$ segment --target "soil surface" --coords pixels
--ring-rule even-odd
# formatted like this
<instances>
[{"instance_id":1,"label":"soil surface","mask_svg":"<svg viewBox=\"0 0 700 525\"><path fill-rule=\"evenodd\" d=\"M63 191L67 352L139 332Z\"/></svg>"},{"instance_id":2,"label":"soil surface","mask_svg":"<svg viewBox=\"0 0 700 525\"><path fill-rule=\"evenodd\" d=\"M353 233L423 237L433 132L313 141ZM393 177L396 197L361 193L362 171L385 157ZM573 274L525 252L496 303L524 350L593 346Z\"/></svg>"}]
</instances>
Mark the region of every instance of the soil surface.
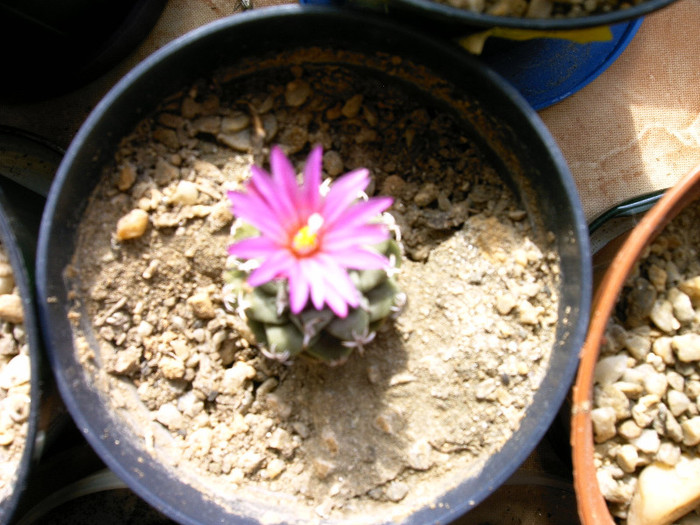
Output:
<instances>
[{"instance_id":1,"label":"soil surface","mask_svg":"<svg viewBox=\"0 0 700 525\"><path fill-rule=\"evenodd\" d=\"M17 475L17 469L24 452L28 427L30 403L30 389L31 373L29 351L24 325L24 317L19 289L15 285L12 268L3 246L0 244L0 502L9 497L12 492Z\"/></svg>"},{"instance_id":2,"label":"soil surface","mask_svg":"<svg viewBox=\"0 0 700 525\"><path fill-rule=\"evenodd\" d=\"M439 496L466 476L477 475L484 461L504 444L520 422L547 369L557 321L558 261L554 251L532 229L530 220L461 120L384 75L318 61L309 65L271 68L265 74L247 75L245 67L225 72L174 95L124 140L113 165L89 202L73 264L65 273L74 286L76 345L91 380L149 450L177 470L178 475L225 503L229 495L281 506L260 519L267 522L349 517L353 523L399 519L420 505L439 504ZM254 162L266 167L270 144L280 144L300 169L312 144L324 145L324 176L334 178L356 167L367 167L374 178L368 193L394 196L391 213L401 230L405 256L397 280L409 299L404 312L342 366L330 367L299 359L288 366L263 357L242 318L226 307L222 290L232 218L225 191L242 186ZM379 64L387 70L413 67L396 58L383 58ZM278 59L283 65L302 61L292 54Z\"/></svg>"}]
</instances>

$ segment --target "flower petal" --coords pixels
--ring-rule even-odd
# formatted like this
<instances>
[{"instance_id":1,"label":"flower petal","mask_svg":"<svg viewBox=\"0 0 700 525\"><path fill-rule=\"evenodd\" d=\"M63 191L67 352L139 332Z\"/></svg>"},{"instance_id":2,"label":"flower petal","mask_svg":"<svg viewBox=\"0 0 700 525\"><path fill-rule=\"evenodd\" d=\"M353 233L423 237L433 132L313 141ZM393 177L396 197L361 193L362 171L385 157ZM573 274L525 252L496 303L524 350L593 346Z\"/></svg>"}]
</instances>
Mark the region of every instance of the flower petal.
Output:
<instances>
[{"instance_id":1,"label":"flower petal","mask_svg":"<svg viewBox=\"0 0 700 525\"><path fill-rule=\"evenodd\" d=\"M389 233L387 228L382 224L369 224L347 228L334 229L324 234L322 242L323 252L333 252L356 246L362 246L379 244L389 238Z\"/></svg>"},{"instance_id":2,"label":"flower petal","mask_svg":"<svg viewBox=\"0 0 700 525\"><path fill-rule=\"evenodd\" d=\"M355 307L359 305L359 294L346 271L336 258L324 253L318 253L315 258L315 262L319 264L319 270L326 284L327 289L335 291L343 300L351 306Z\"/></svg>"},{"instance_id":3,"label":"flower petal","mask_svg":"<svg viewBox=\"0 0 700 525\"><path fill-rule=\"evenodd\" d=\"M230 255L244 259L252 259L262 257L267 257L271 256L276 252L280 250L279 246L267 237L254 237L241 240L229 246L228 251Z\"/></svg>"},{"instance_id":4,"label":"flower petal","mask_svg":"<svg viewBox=\"0 0 700 525\"><path fill-rule=\"evenodd\" d=\"M376 197L363 202L359 202L346 209L333 220L326 218L326 227L336 227L341 228L366 223L373 219L392 205L393 201L392 197Z\"/></svg>"},{"instance_id":5,"label":"flower petal","mask_svg":"<svg viewBox=\"0 0 700 525\"><path fill-rule=\"evenodd\" d=\"M322 154L323 156L322 146L316 145L311 151L306 161L304 169L303 197L304 203L307 208L306 212L310 214L318 211L320 202L321 169L322 163Z\"/></svg>"},{"instance_id":6,"label":"flower petal","mask_svg":"<svg viewBox=\"0 0 700 525\"><path fill-rule=\"evenodd\" d=\"M301 266L300 261L295 261L294 267L289 273L288 278L289 292L290 308L293 314L297 314L301 312L307 304L309 296L310 285L306 275Z\"/></svg>"},{"instance_id":7,"label":"flower petal","mask_svg":"<svg viewBox=\"0 0 700 525\"><path fill-rule=\"evenodd\" d=\"M348 248L344 250L337 251L332 254L334 259L339 261L343 267L360 270L367 269L385 269L389 267L389 261L387 257L375 251L361 248Z\"/></svg>"},{"instance_id":8,"label":"flower petal","mask_svg":"<svg viewBox=\"0 0 700 525\"><path fill-rule=\"evenodd\" d=\"M249 223L257 229L263 234L275 240L281 244L284 243L287 236L286 232L275 216L270 213L267 204L254 195L231 191L227 193L232 206L232 210L233 214Z\"/></svg>"},{"instance_id":9,"label":"flower petal","mask_svg":"<svg viewBox=\"0 0 700 525\"><path fill-rule=\"evenodd\" d=\"M286 198L284 192L280 191L274 184L272 178L263 170L253 165L251 168L253 175L250 180L249 188L249 192L253 193L266 202L268 206L270 213L275 215L277 221L284 225L297 224L298 220L298 214L290 199Z\"/></svg>"},{"instance_id":10,"label":"flower petal","mask_svg":"<svg viewBox=\"0 0 700 525\"><path fill-rule=\"evenodd\" d=\"M251 273L248 279L248 283L254 287L259 286L269 281L279 277L287 277L290 270L296 263L294 257L285 250L279 250L263 261L260 266Z\"/></svg>"},{"instance_id":11,"label":"flower petal","mask_svg":"<svg viewBox=\"0 0 700 525\"><path fill-rule=\"evenodd\" d=\"M299 271L305 278L309 286L309 294L314 307L318 310L322 309L325 299L326 285L323 279L323 273L324 269L318 264L314 257L304 258L299 260Z\"/></svg>"},{"instance_id":12,"label":"flower petal","mask_svg":"<svg viewBox=\"0 0 700 525\"><path fill-rule=\"evenodd\" d=\"M369 183L369 173L367 169L362 168L345 174L336 180L331 186L331 188L322 205L322 213L327 223L332 224L339 215L344 212L349 205L358 198L359 193L363 191Z\"/></svg>"},{"instance_id":13,"label":"flower petal","mask_svg":"<svg viewBox=\"0 0 700 525\"><path fill-rule=\"evenodd\" d=\"M299 186L297 185L295 168L279 146L272 146L270 156L270 162L272 173L272 179L279 192L279 198L285 201L285 205L297 211L301 206L302 202Z\"/></svg>"},{"instance_id":14,"label":"flower petal","mask_svg":"<svg viewBox=\"0 0 700 525\"><path fill-rule=\"evenodd\" d=\"M333 293L329 291L326 295L326 302L331 310L339 317L342 318L346 317L348 313L348 305L346 301L338 294Z\"/></svg>"}]
</instances>

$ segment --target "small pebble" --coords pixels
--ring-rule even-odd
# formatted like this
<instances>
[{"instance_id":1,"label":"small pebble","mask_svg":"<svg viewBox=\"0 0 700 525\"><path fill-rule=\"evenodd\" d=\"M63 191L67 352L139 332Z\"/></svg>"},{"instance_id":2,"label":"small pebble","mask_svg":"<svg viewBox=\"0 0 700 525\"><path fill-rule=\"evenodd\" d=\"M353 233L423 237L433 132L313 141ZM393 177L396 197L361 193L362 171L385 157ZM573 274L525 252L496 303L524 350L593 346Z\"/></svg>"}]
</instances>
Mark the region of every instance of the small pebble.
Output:
<instances>
[{"instance_id":1,"label":"small pebble","mask_svg":"<svg viewBox=\"0 0 700 525\"><path fill-rule=\"evenodd\" d=\"M171 430L178 430L184 427L185 421L181 413L173 403L166 403L159 407L155 416L156 420Z\"/></svg>"},{"instance_id":2,"label":"small pebble","mask_svg":"<svg viewBox=\"0 0 700 525\"><path fill-rule=\"evenodd\" d=\"M348 118L352 118L358 115L360 109L362 105L364 98L362 94L356 94L346 101L341 110L342 115Z\"/></svg>"},{"instance_id":3,"label":"small pebble","mask_svg":"<svg viewBox=\"0 0 700 525\"><path fill-rule=\"evenodd\" d=\"M11 359L0 371L0 388L7 390L10 390L21 385L29 382L31 378L31 364L29 356L24 354L18 354Z\"/></svg>"},{"instance_id":4,"label":"small pebble","mask_svg":"<svg viewBox=\"0 0 700 525\"><path fill-rule=\"evenodd\" d=\"M700 361L700 334L694 333L689 333L681 335L677 335L672 338L671 344L679 360L687 363L692 362Z\"/></svg>"},{"instance_id":5,"label":"small pebble","mask_svg":"<svg viewBox=\"0 0 700 525\"><path fill-rule=\"evenodd\" d=\"M15 294L4 294L0 296L0 319L12 323L24 323L24 314L21 297Z\"/></svg>"},{"instance_id":6,"label":"small pebble","mask_svg":"<svg viewBox=\"0 0 700 525\"><path fill-rule=\"evenodd\" d=\"M298 79L288 83L286 87L285 98L287 105L294 107L301 106L308 98L312 92L311 87L307 82Z\"/></svg>"},{"instance_id":7,"label":"small pebble","mask_svg":"<svg viewBox=\"0 0 700 525\"><path fill-rule=\"evenodd\" d=\"M700 443L700 416L696 416L681 423L681 427L683 432L683 443L688 446L694 446Z\"/></svg>"},{"instance_id":8,"label":"small pebble","mask_svg":"<svg viewBox=\"0 0 700 525\"><path fill-rule=\"evenodd\" d=\"M199 192L196 185L192 182L184 180L181 180L178 184L171 198L171 203L179 205L192 205L196 203L199 195Z\"/></svg>"},{"instance_id":9,"label":"small pebble","mask_svg":"<svg viewBox=\"0 0 700 525\"><path fill-rule=\"evenodd\" d=\"M596 443L600 443L609 440L617 434L615 426L616 419L614 409L610 407L601 407L591 410L591 416Z\"/></svg>"},{"instance_id":10,"label":"small pebble","mask_svg":"<svg viewBox=\"0 0 700 525\"><path fill-rule=\"evenodd\" d=\"M134 209L117 221L116 234L116 239L120 241L138 238L144 235L147 228L149 220L149 216L147 212L141 209Z\"/></svg>"}]
</instances>

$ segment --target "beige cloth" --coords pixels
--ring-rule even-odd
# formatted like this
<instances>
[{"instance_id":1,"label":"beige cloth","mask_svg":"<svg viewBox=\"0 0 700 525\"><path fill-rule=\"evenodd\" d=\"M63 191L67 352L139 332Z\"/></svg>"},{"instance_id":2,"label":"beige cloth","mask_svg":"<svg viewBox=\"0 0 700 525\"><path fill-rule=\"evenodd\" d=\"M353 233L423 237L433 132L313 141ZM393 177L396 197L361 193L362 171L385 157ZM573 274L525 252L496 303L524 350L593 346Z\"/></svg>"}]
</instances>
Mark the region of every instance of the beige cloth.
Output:
<instances>
[{"instance_id":1,"label":"beige cloth","mask_svg":"<svg viewBox=\"0 0 700 525\"><path fill-rule=\"evenodd\" d=\"M670 6L646 17L633 41L612 66L585 88L567 99L539 113L562 149L578 187L587 219L591 220L605 210L625 199L672 185L700 160L700 0L679 0ZM162 15L146 40L126 59L111 71L91 84L62 97L37 103L20 105L0 105L0 124L15 126L38 134L65 148L91 109L114 83L127 71L146 56L166 43L190 30L217 19L243 10L241 0L169 0ZM244 0L254 7L294 2L294 0Z\"/></svg>"},{"instance_id":2,"label":"beige cloth","mask_svg":"<svg viewBox=\"0 0 700 525\"><path fill-rule=\"evenodd\" d=\"M700 0L681 0L645 18L637 34L616 62L589 85L565 100L539 113L557 141L570 167L578 187L587 219L592 219L610 207L628 198L671 186L700 161Z\"/></svg>"}]
</instances>

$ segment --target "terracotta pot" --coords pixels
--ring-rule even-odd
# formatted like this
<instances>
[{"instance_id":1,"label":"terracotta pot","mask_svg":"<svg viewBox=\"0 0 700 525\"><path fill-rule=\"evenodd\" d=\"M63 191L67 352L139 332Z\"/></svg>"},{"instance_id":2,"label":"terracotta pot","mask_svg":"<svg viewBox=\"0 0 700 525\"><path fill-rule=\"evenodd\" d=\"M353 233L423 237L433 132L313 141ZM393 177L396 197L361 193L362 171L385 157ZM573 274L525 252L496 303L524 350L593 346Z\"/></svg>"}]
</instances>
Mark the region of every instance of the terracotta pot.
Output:
<instances>
[{"instance_id":1,"label":"terracotta pot","mask_svg":"<svg viewBox=\"0 0 700 525\"><path fill-rule=\"evenodd\" d=\"M627 277L644 250L674 217L690 203L700 197L700 165L691 171L678 183L667 191L655 206L647 212L641 221L629 234L612 261L595 293L589 329L582 351L580 365L573 391L571 440L573 457L574 483L581 522L585 525L596 525L615 524L598 485L594 460L594 443L591 416L594 372L605 328Z\"/></svg>"}]
</instances>

